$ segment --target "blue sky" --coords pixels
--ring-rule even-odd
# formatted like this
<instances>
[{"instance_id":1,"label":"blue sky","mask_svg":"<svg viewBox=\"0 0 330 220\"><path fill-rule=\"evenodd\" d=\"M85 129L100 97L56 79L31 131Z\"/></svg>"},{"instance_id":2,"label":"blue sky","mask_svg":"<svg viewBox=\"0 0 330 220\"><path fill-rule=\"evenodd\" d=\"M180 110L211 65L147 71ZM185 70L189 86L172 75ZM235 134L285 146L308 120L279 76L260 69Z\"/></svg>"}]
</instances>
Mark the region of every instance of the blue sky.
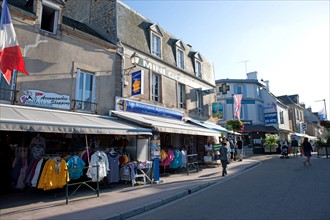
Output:
<instances>
[{"instance_id":1,"label":"blue sky","mask_svg":"<svg viewBox=\"0 0 330 220\"><path fill-rule=\"evenodd\" d=\"M329 0L319 1L224 1L216 0L212 1L196 0L187 1L179 0L124 0L123 2L143 16L158 24L162 28L177 38L190 45L208 59L213 62L215 71L215 78L246 79L246 72L258 71L258 79L269 80L271 92L276 96L298 94L301 102L305 103L307 107L311 106L313 111L319 111L324 109L324 102L316 102L314 101L326 99L326 104L328 119L330 118L329 91L330 80L329 74L329 31L330 8Z\"/></svg>"}]
</instances>

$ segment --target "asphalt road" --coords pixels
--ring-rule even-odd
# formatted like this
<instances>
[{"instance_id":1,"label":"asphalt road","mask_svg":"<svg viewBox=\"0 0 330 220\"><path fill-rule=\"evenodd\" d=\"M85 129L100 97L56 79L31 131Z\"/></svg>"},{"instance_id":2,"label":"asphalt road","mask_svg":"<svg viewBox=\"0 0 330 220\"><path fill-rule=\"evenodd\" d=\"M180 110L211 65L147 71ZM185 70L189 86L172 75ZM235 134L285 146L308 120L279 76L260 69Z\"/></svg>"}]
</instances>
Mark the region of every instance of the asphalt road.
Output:
<instances>
[{"instance_id":1,"label":"asphalt road","mask_svg":"<svg viewBox=\"0 0 330 220\"><path fill-rule=\"evenodd\" d=\"M252 220L301 220L305 219L326 220L330 220L330 159L312 157L312 166L306 168L303 164L304 157L292 157L288 159L280 159L278 155L270 155L272 156L257 157L264 162L248 171L236 176L225 176L228 180L212 186L166 205L137 216L130 218L135 220L142 219L167 219L187 219L191 220L196 219L215 219L238 220L243 219Z\"/></svg>"}]
</instances>

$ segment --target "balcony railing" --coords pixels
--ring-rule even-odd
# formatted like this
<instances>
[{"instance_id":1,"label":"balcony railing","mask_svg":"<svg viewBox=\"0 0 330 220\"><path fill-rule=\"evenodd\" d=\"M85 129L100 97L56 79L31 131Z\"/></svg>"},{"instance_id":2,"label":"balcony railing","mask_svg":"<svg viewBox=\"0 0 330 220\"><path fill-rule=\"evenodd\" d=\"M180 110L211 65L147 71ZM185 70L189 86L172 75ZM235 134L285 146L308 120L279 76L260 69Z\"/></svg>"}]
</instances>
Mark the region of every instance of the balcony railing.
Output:
<instances>
[{"instance_id":1,"label":"balcony railing","mask_svg":"<svg viewBox=\"0 0 330 220\"><path fill-rule=\"evenodd\" d=\"M78 100L72 100L73 102L73 111L77 111L84 112L93 113L97 114L98 112L98 104L93 102L84 101Z\"/></svg>"}]
</instances>

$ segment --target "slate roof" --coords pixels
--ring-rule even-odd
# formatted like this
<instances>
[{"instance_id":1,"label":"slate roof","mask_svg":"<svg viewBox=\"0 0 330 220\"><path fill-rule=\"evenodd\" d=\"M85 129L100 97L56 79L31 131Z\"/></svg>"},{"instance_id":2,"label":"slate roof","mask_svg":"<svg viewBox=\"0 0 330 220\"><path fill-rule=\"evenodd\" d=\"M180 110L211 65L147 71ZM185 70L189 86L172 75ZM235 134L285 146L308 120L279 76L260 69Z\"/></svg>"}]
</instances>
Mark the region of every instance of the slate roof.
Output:
<instances>
[{"instance_id":1,"label":"slate roof","mask_svg":"<svg viewBox=\"0 0 330 220\"><path fill-rule=\"evenodd\" d=\"M276 98L280 100L282 102L287 105L292 104L299 104L299 99L298 95L293 95L287 96L289 95L284 95L282 96L277 96Z\"/></svg>"},{"instance_id":2,"label":"slate roof","mask_svg":"<svg viewBox=\"0 0 330 220\"><path fill-rule=\"evenodd\" d=\"M198 53L200 56L201 54L194 50L190 45L185 43L180 39L174 36L163 29L159 25L145 17L136 12L120 1L119 0L117 5L118 29L118 39L124 44L128 45L133 48L137 49L146 54L150 54L151 49L149 44L150 40L150 27L156 24L160 30L162 35L162 59L159 60L176 67L176 41L181 40L184 47L185 59L185 72L194 73L194 56ZM202 69L203 74L208 73L213 75L213 64L203 56L201 56L202 62L203 62ZM159 58L155 56L155 60Z\"/></svg>"},{"instance_id":3,"label":"slate roof","mask_svg":"<svg viewBox=\"0 0 330 220\"><path fill-rule=\"evenodd\" d=\"M90 35L98 38L107 42L114 43L110 41L99 33L93 29L89 26L81 22L77 21L65 16L63 16L62 19L62 23L73 28L85 33L89 34Z\"/></svg>"}]
</instances>

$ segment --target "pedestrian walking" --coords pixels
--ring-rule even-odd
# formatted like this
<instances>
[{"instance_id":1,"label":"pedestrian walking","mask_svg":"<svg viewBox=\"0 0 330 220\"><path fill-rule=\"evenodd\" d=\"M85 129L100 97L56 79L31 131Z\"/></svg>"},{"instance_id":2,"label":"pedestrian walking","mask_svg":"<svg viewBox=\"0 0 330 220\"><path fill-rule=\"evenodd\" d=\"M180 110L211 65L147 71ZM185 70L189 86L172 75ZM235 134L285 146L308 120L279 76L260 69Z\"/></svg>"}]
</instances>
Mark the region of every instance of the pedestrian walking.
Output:
<instances>
[{"instance_id":1,"label":"pedestrian walking","mask_svg":"<svg viewBox=\"0 0 330 220\"><path fill-rule=\"evenodd\" d=\"M234 158L235 147L234 143L232 139L229 139L230 149L230 160L232 161Z\"/></svg>"},{"instance_id":2,"label":"pedestrian walking","mask_svg":"<svg viewBox=\"0 0 330 220\"><path fill-rule=\"evenodd\" d=\"M242 161L243 157L243 140L242 142L241 137L237 137L237 141L235 146L237 150L237 153L239 161Z\"/></svg>"},{"instance_id":3,"label":"pedestrian walking","mask_svg":"<svg viewBox=\"0 0 330 220\"><path fill-rule=\"evenodd\" d=\"M230 143L228 138L225 138L226 145L227 149L227 155L228 153L227 157L228 161L227 159L227 165L230 164L231 160L230 159L231 154L230 156L231 147L230 149Z\"/></svg>"},{"instance_id":4,"label":"pedestrian walking","mask_svg":"<svg viewBox=\"0 0 330 220\"><path fill-rule=\"evenodd\" d=\"M226 146L226 142L222 141L224 142L221 142L221 146L219 151L220 153L220 157L222 168L222 176L228 175L227 174L227 169L226 171L228 160L228 150Z\"/></svg>"},{"instance_id":5,"label":"pedestrian walking","mask_svg":"<svg viewBox=\"0 0 330 220\"><path fill-rule=\"evenodd\" d=\"M302 142L302 147L305 157L306 155L306 161L305 159L304 164L306 166L307 161L310 167L311 165L310 159L311 155L311 154L313 150L311 143L309 142L307 137L305 137L303 143Z\"/></svg>"},{"instance_id":6,"label":"pedestrian walking","mask_svg":"<svg viewBox=\"0 0 330 220\"><path fill-rule=\"evenodd\" d=\"M291 142L291 148L293 156L297 156L298 154L298 142L294 137L293 140Z\"/></svg>"}]
</instances>

